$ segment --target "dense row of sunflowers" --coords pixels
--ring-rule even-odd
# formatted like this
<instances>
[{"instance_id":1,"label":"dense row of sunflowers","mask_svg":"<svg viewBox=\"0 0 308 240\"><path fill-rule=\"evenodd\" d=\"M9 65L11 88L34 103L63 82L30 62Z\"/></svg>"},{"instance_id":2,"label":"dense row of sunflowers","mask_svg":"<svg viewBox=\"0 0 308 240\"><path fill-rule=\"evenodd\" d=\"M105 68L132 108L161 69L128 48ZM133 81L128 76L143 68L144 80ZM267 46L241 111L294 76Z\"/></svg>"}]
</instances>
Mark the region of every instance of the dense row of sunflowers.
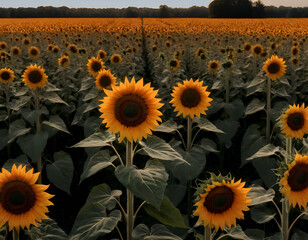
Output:
<instances>
[{"instance_id":1,"label":"dense row of sunflowers","mask_svg":"<svg viewBox=\"0 0 308 240\"><path fill-rule=\"evenodd\" d=\"M308 191L308 128L307 85L307 21L287 20L283 23L273 20L173 20L133 19L128 26L123 20L106 19L101 25L95 18L87 21L73 20L69 24L47 20L42 26L31 23L25 27L19 20L10 20L12 24L5 24L0 40L0 80L3 90L0 135L5 137L0 141L1 153L5 158L0 176L0 228L11 230L13 239L23 238L22 228L31 239L42 238L50 235L56 239L95 239L99 238L142 239L152 235L158 239L221 239L228 236L237 239L262 239L269 234L258 229L243 231L237 221L248 218L247 212L251 209L251 218L261 225L274 219L278 228L277 233L270 231L271 237L286 240L291 236L308 237L306 232L293 228L300 218L307 215ZM47 217L48 207L54 205L57 209L57 194L48 194L46 182L71 195L74 166L83 165L76 184L88 181L104 169L112 181L98 185L96 181L72 225L66 233ZM223 152L240 144L233 138L240 129L240 118L244 118L246 127L241 146L241 168L250 161L254 163L249 170L260 176L255 180L240 174L226 173ZM60 151L54 153L53 162L46 143L58 135L71 133L75 141L61 144ZM138 214L148 215L165 225L155 224L150 229L138 219ZM78 148L87 148L74 163L68 153L67 146L74 151ZM71 126L78 126L85 131L80 139L73 134ZM218 153L222 159L219 164L209 161L217 158ZM122 192L118 185L127 190L125 197L120 199ZM178 209L186 211L186 222ZM279 217L268 207L271 202ZM262 130L255 124L258 117ZM262 110L267 113L263 122ZM183 204L183 198L187 198L187 204ZM126 238L122 235L126 227Z\"/></svg>"}]
</instances>

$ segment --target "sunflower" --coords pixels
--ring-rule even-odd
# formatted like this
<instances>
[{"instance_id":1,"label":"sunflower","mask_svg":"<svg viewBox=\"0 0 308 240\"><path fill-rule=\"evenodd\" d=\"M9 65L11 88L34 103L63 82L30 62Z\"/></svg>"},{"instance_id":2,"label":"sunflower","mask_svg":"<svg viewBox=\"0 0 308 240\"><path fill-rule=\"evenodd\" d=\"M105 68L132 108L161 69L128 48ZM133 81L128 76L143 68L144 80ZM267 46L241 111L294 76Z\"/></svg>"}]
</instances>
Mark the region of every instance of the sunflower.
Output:
<instances>
[{"instance_id":1,"label":"sunflower","mask_svg":"<svg viewBox=\"0 0 308 240\"><path fill-rule=\"evenodd\" d=\"M196 50L195 55L198 56L199 56L203 53L205 53L205 49L201 47L200 47Z\"/></svg>"},{"instance_id":2,"label":"sunflower","mask_svg":"<svg viewBox=\"0 0 308 240\"><path fill-rule=\"evenodd\" d=\"M97 54L97 58L103 60L107 55L107 53L102 49L100 50L99 50Z\"/></svg>"},{"instance_id":3,"label":"sunflower","mask_svg":"<svg viewBox=\"0 0 308 240\"><path fill-rule=\"evenodd\" d=\"M180 61L177 59L173 59L169 61L169 65L172 71L176 71L179 67L180 65Z\"/></svg>"},{"instance_id":4,"label":"sunflower","mask_svg":"<svg viewBox=\"0 0 308 240\"><path fill-rule=\"evenodd\" d=\"M47 81L48 76L45 74L45 70L40 66L34 65L31 64L31 65L27 67L22 76L23 80L22 80L25 84L25 85L29 86L30 89L36 90L38 86L39 87L41 88L45 87Z\"/></svg>"},{"instance_id":5,"label":"sunflower","mask_svg":"<svg viewBox=\"0 0 308 240\"><path fill-rule=\"evenodd\" d=\"M105 90L107 88L111 88L111 87L116 85L116 77L111 73L110 69L106 70L104 69L99 72L96 78L96 84L97 88L101 90Z\"/></svg>"},{"instance_id":6,"label":"sunflower","mask_svg":"<svg viewBox=\"0 0 308 240\"><path fill-rule=\"evenodd\" d=\"M291 54L293 57L297 57L299 54L299 50L298 46L293 46L291 49Z\"/></svg>"},{"instance_id":7,"label":"sunflower","mask_svg":"<svg viewBox=\"0 0 308 240\"><path fill-rule=\"evenodd\" d=\"M107 96L101 101L103 102L100 106L101 117L107 128L114 133L120 132L120 143L125 137L129 141L141 141L142 139L147 137L147 134L151 134L155 127L159 125L157 121L161 121L160 117L162 114L158 109L164 105L158 102L161 100L156 97L158 90L154 91L152 87L150 87L150 83L143 85L143 78L136 83L134 77L132 79L130 83L126 76L124 83L121 82L119 86L113 86L111 90L104 90Z\"/></svg>"},{"instance_id":8,"label":"sunflower","mask_svg":"<svg viewBox=\"0 0 308 240\"><path fill-rule=\"evenodd\" d=\"M15 56L19 56L21 53L21 49L19 47L15 46L11 48L11 54Z\"/></svg>"},{"instance_id":9,"label":"sunflower","mask_svg":"<svg viewBox=\"0 0 308 240\"><path fill-rule=\"evenodd\" d=\"M294 59L293 57L291 61L293 65L298 65L299 63L299 59L296 57L294 57Z\"/></svg>"},{"instance_id":10,"label":"sunflower","mask_svg":"<svg viewBox=\"0 0 308 240\"><path fill-rule=\"evenodd\" d=\"M104 69L104 64L100 59L93 57L92 58L88 60L87 67L88 72L94 77L96 77L99 71L103 69Z\"/></svg>"},{"instance_id":11,"label":"sunflower","mask_svg":"<svg viewBox=\"0 0 308 240\"><path fill-rule=\"evenodd\" d=\"M282 127L282 133L286 134L286 137L291 137L297 139L303 139L304 134L308 134L308 107L305 108L304 103L303 103L300 108L298 104L296 107L295 103L292 107L290 104L289 108L282 117L281 119Z\"/></svg>"},{"instance_id":12,"label":"sunflower","mask_svg":"<svg viewBox=\"0 0 308 240\"><path fill-rule=\"evenodd\" d=\"M117 54L113 54L110 59L110 60L112 64L117 65L121 63L122 62L122 58L121 55Z\"/></svg>"},{"instance_id":13,"label":"sunflower","mask_svg":"<svg viewBox=\"0 0 308 240\"><path fill-rule=\"evenodd\" d=\"M209 62L208 66L208 70L214 73L215 75L220 65L220 62L215 60L213 60Z\"/></svg>"},{"instance_id":14,"label":"sunflower","mask_svg":"<svg viewBox=\"0 0 308 240\"><path fill-rule=\"evenodd\" d=\"M62 56L58 59L58 63L60 67L61 66L65 68L69 65L69 59L70 61L69 56L64 55Z\"/></svg>"},{"instance_id":15,"label":"sunflower","mask_svg":"<svg viewBox=\"0 0 308 240\"><path fill-rule=\"evenodd\" d=\"M40 56L40 52L38 48L35 46L31 46L28 50L28 52L31 57L38 58Z\"/></svg>"},{"instance_id":16,"label":"sunflower","mask_svg":"<svg viewBox=\"0 0 308 240\"><path fill-rule=\"evenodd\" d=\"M297 153L295 159L291 164L288 165L288 171L285 172L284 177L280 180L279 184L282 185L281 193L285 194L286 199L288 199L291 207L291 204L294 208L298 204L299 208L300 207L306 208L308 200L308 156L306 155L303 156Z\"/></svg>"},{"instance_id":17,"label":"sunflower","mask_svg":"<svg viewBox=\"0 0 308 240\"><path fill-rule=\"evenodd\" d=\"M247 195L251 188L243 188L245 183L240 180L235 183L233 178L230 182L223 180L221 182L217 182L213 181L212 184L208 184L205 189L205 193L200 195L200 200L194 204L198 207L193 214L195 216L199 216L198 222L203 222L205 226L209 225L209 227L214 228L217 232L219 229L223 230L226 225L230 228L232 225L236 226L236 219L244 219L243 211L247 211L249 210L248 206L251 200Z\"/></svg>"},{"instance_id":18,"label":"sunflower","mask_svg":"<svg viewBox=\"0 0 308 240\"><path fill-rule=\"evenodd\" d=\"M275 50L277 47L276 43L274 42L273 41L270 45L270 48L273 50Z\"/></svg>"},{"instance_id":19,"label":"sunflower","mask_svg":"<svg viewBox=\"0 0 308 240\"><path fill-rule=\"evenodd\" d=\"M14 164L10 172L3 168L0 174L0 228L8 222L10 232L14 228L19 231L20 226L23 230L26 226L29 230L31 224L37 227L36 221L41 222L41 219L46 219L49 218L45 215L48 211L47 207L54 204L48 200L54 196L45 192L49 185L35 184L40 173L33 173L33 169L26 172L26 167L19 165L18 167Z\"/></svg>"},{"instance_id":20,"label":"sunflower","mask_svg":"<svg viewBox=\"0 0 308 240\"><path fill-rule=\"evenodd\" d=\"M68 48L71 52L72 53L75 55L79 54L78 53L78 47L77 46L73 44L69 44L68 47Z\"/></svg>"},{"instance_id":21,"label":"sunflower","mask_svg":"<svg viewBox=\"0 0 308 240\"><path fill-rule=\"evenodd\" d=\"M58 46L54 46L52 50L53 53L59 53L60 49Z\"/></svg>"},{"instance_id":22,"label":"sunflower","mask_svg":"<svg viewBox=\"0 0 308 240\"><path fill-rule=\"evenodd\" d=\"M24 40L23 38L23 42L22 40L23 45L27 46L31 43L30 39L26 38Z\"/></svg>"},{"instance_id":23,"label":"sunflower","mask_svg":"<svg viewBox=\"0 0 308 240\"><path fill-rule=\"evenodd\" d=\"M0 68L0 82L4 83L8 83L13 81L15 77L14 72L10 69L6 68L2 68L1 70Z\"/></svg>"},{"instance_id":24,"label":"sunflower","mask_svg":"<svg viewBox=\"0 0 308 240\"><path fill-rule=\"evenodd\" d=\"M263 49L262 45L258 44L254 45L252 48L252 52L253 52L255 56L260 56L262 54L263 50Z\"/></svg>"},{"instance_id":25,"label":"sunflower","mask_svg":"<svg viewBox=\"0 0 308 240\"><path fill-rule=\"evenodd\" d=\"M200 114L206 114L205 112L208 108L212 99L208 97L210 93L206 91L207 87L208 86L202 87L203 81L199 82L199 80L193 81L193 79L182 82L185 84L178 83L178 85L173 88L173 93L171 94L173 98L170 102L178 113L177 116L183 114L183 117L186 117L188 114L192 119L196 116L200 117Z\"/></svg>"},{"instance_id":26,"label":"sunflower","mask_svg":"<svg viewBox=\"0 0 308 240\"><path fill-rule=\"evenodd\" d=\"M0 49L4 50L8 48L8 46L6 42L0 42Z\"/></svg>"},{"instance_id":27,"label":"sunflower","mask_svg":"<svg viewBox=\"0 0 308 240\"><path fill-rule=\"evenodd\" d=\"M266 73L268 77L272 80L277 80L275 79L282 77L285 73L286 69L285 60L284 62L283 58L279 58L278 56L274 55L272 55L270 59L269 57L265 63L264 61L263 69Z\"/></svg>"}]
</instances>

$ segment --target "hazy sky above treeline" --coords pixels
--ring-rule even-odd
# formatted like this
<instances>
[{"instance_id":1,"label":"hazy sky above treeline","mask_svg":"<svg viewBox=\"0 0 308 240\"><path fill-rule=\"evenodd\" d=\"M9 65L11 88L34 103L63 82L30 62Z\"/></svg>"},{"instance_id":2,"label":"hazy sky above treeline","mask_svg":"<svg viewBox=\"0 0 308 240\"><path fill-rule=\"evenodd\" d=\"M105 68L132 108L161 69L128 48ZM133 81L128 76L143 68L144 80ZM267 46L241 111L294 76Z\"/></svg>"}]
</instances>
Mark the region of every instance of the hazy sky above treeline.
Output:
<instances>
[{"instance_id":1,"label":"hazy sky above treeline","mask_svg":"<svg viewBox=\"0 0 308 240\"><path fill-rule=\"evenodd\" d=\"M52 6L56 7L65 6L72 8L79 8L83 7L90 8L125 8L130 6L135 7L142 7L157 8L161 5L167 5L174 8L177 7L183 8L187 8L193 6L203 6L207 7L212 0L176 0L178 1L170 0L107 0L51 0L43 0L39 1L35 0L0 0L0 7L29 7L48 6ZM261 0L266 5L280 6L301 7L308 7L308 0Z\"/></svg>"}]
</instances>

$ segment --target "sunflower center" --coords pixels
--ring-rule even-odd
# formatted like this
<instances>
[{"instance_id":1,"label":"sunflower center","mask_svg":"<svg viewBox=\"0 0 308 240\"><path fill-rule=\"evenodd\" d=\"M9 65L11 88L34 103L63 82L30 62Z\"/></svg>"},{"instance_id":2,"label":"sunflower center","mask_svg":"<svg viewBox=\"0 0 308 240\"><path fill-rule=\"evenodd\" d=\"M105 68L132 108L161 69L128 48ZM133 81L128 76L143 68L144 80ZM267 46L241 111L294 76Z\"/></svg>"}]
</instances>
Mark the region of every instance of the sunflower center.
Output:
<instances>
[{"instance_id":1,"label":"sunflower center","mask_svg":"<svg viewBox=\"0 0 308 240\"><path fill-rule=\"evenodd\" d=\"M121 59L117 56L114 56L112 60L114 63L118 63L120 60Z\"/></svg>"},{"instance_id":2,"label":"sunflower center","mask_svg":"<svg viewBox=\"0 0 308 240\"><path fill-rule=\"evenodd\" d=\"M144 100L140 96L132 94L128 94L123 96L119 99L117 101L115 104L115 116L118 121L122 124L128 127L135 126L137 126L145 121L147 117L148 113L148 108Z\"/></svg>"},{"instance_id":3,"label":"sunflower center","mask_svg":"<svg viewBox=\"0 0 308 240\"><path fill-rule=\"evenodd\" d=\"M1 78L4 80L9 80L10 78L10 73L6 71L5 71L1 74Z\"/></svg>"},{"instance_id":4,"label":"sunflower center","mask_svg":"<svg viewBox=\"0 0 308 240\"><path fill-rule=\"evenodd\" d=\"M35 49L31 49L31 55L35 55L34 56L38 54L38 51Z\"/></svg>"},{"instance_id":5,"label":"sunflower center","mask_svg":"<svg viewBox=\"0 0 308 240\"><path fill-rule=\"evenodd\" d=\"M268 66L268 72L271 74L275 74L279 72L280 70L280 65L278 63L274 62L272 63Z\"/></svg>"},{"instance_id":6,"label":"sunflower center","mask_svg":"<svg viewBox=\"0 0 308 240\"><path fill-rule=\"evenodd\" d=\"M232 205L234 200L234 194L230 188L225 186L217 186L209 192L205 199L204 204L204 205L207 209L209 211L213 213L220 213L224 212L229 209Z\"/></svg>"},{"instance_id":7,"label":"sunflower center","mask_svg":"<svg viewBox=\"0 0 308 240\"><path fill-rule=\"evenodd\" d=\"M211 63L211 67L210 65L211 69L216 69L217 67L217 63L213 62L215 63Z\"/></svg>"},{"instance_id":8,"label":"sunflower center","mask_svg":"<svg viewBox=\"0 0 308 240\"><path fill-rule=\"evenodd\" d=\"M302 114L300 113L293 113L289 115L287 121L287 125L293 130L297 130L301 129L304 124L304 118Z\"/></svg>"},{"instance_id":9,"label":"sunflower center","mask_svg":"<svg viewBox=\"0 0 308 240\"><path fill-rule=\"evenodd\" d=\"M14 56L15 55L19 54L19 50L18 49L14 49L13 52Z\"/></svg>"},{"instance_id":10,"label":"sunflower center","mask_svg":"<svg viewBox=\"0 0 308 240\"><path fill-rule=\"evenodd\" d=\"M260 47L256 47L255 46L254 51L256 54L260 54L261 52L261 48Z\"/></svg>"},{"instance_id":11,"label":"sunflower center","mask_svg":"<svg viewBox=\"0 0 308 240\"><path fill-rule=\"evenodd\" d=\"M68 63L68 59L66 58L62 58L61 61L61 65L64 65L67 61Z\"/></svg>"},{"instance_id":12,"label":"sunflower center","mask_svg":"<svg viewBox=\"0 0 308 240\"><path fill-rule=\"evenodd\" d=\"M306 164L296 164L291 170L289 174L288 181L289 186L290 184L291 190L292 191L300 191L308 187L308 165Z\"/></svg>"},{"instance_id":13,"label":"sunflower center","mask_svg":"<svg viewBox=\"0 0 308 240\"><path fill-rule=\"evenodd\" d=\"M105 88L109 86L111 82L111 80L109 76L102 76L99 80L100 85Z\"/></svg>"},{"instance_id":14,"label":"sunflower center","mask_svg":"<svg viewBox=\"0 0 308 240\"><path fill-rule=\"evenodd\" d=\"M249 51L251 48L251 46L249 45L245 45L244 49L247 51Z\"/></svg>"},{"instance_id":15,"label":"sunflower center","mask_svg":"<svg viewBox=\"0 0 308 240\"><path fill-rule=\"evenodd\" d=\"M96 72L98 72L101 68L101 63L100 62L96 62L96 61L92 63L91 66L92 70Z\"/></svg>"},{"instance_id":16,"label":"sunflower center","mask_svg":"<svg viewBox=\"0 0 308 240\"><path fill-rule=\"evenodd\" d=\"M37 70L33 70L29 73L28 78L30 82L36 84L34 83L39 83L41 81L43 77L40 71Z\"/></svg>"},{"instance_id":17,"label":"sunflower center","mask_svg":"<svg viewBox=\"0 0 308 240\"><path fill-rule=\"evenodd\" d=\"M201 98L199 92L197 90L193 89L189 88L191 89L185 89L182 94L180 99L183 106L190 108L192 108L198 105L201 100Z\"/></svg>"},{"instance_id":18,"label":"sunflower center","mask_svg":"<svg viewBox=\"0 0 308 240\"><path fill-rule=\"evenodd\" d=\"M175 67L177 66L177 61L175 60L171 60L170 62L170 66L174 68Z\"/></svg>"},{"instance_id":19,"label":"sunflower center","mask_svg":"<svg viewBox=\"0 0 308 240\"><path fill-rule=\"evenodd\" d=\"M0 196L0 200L1 204L6 211L12 214L19 215L28 212L34 205L36 201L36 198L35 193L31 186L27 183L16 180L6 183L3 187Z\"/></svg>"}]
</instances>

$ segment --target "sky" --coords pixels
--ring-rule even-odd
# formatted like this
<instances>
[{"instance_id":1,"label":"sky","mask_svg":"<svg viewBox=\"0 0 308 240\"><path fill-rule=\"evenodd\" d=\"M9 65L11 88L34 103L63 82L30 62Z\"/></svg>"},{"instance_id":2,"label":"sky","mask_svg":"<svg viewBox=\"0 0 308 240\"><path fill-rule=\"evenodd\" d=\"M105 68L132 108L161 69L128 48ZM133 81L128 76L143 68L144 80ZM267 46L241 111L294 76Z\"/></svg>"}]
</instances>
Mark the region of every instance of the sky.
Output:
<instances>
[{"instance_id":1,"label":"sky","mask_svg":"<svg viewBox=\"0 0 308 240\"><path fill-rule=\"evenodd\" d=\"M48 6L52 6L56 7L65 6L72 8L79 8L83 7L90 8L125 8L130 6L137 7L142 7L157 8L161 5L167 5L170 7L180 7L185 8L193 6L203 6L207 7L211 0L154 0L65 0L43 0L39 1L35 0L0 0L0 7L29 7ZM280 5L284 6L299 7L308 7L308 0L261 0L266 5L271 5L279 7Z\"/></svg>"}]
</instances>

